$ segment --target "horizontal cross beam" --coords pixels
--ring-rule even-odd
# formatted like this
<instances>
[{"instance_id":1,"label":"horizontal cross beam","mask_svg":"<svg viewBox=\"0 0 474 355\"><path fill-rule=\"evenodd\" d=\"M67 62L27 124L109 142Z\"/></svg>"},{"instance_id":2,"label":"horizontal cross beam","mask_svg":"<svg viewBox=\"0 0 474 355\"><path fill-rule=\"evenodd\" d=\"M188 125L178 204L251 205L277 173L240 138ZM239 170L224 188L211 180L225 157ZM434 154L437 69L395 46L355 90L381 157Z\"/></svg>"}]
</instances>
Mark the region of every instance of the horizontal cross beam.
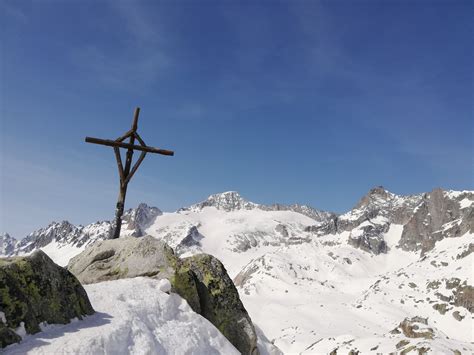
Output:
<instances>
[{"instance_id":1,"label":"horizontal cross beam","mask_svg":"<svg viewBox=\"0 0 474 355\"><path fill-rule=\"evenodd\" d=\"M86 142L91 143L114 147L118 147L136 150L142 151L150 153L154 153L164 155L171 156L175 155L173 151L162 149L146 146L136 145L120 142L118 141L102 139L90 137L86 137L85 140Z\"/></svg>"}]
</instances>

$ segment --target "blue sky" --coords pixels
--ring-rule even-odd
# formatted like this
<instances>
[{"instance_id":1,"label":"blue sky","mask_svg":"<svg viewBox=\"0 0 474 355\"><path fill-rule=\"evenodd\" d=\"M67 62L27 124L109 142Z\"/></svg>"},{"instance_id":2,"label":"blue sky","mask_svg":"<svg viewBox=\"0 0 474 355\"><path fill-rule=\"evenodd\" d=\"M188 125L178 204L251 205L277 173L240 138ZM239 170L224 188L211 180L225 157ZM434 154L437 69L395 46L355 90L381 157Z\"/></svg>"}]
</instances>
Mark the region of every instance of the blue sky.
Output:
<instances>
[{"instance_id":1,"label":"blue sky","mask_svg":"<svg viewBox=\"0 0 474 355\"><path fill-rule=\"evenodd\" d=\"M149 145L176 150L175 157L148 155L129 186L126 208L134 207L142 201L168 211L202 200L213 193L235 189L252 201L263 203L304 203L323 209L341 212L348 210L373 186L381 185L398 194L420 193L439 187L450 189L474 189L473 154L473 1L243 1L4 1L0 2L1 79L0 230L19 238L51 221L65 219L77 224L112 218L118 190L118 176L112 149L84 143L85 135L114 139L129 129L135 105L142 108L138 131Z\"/></svg>"}]
</instances>

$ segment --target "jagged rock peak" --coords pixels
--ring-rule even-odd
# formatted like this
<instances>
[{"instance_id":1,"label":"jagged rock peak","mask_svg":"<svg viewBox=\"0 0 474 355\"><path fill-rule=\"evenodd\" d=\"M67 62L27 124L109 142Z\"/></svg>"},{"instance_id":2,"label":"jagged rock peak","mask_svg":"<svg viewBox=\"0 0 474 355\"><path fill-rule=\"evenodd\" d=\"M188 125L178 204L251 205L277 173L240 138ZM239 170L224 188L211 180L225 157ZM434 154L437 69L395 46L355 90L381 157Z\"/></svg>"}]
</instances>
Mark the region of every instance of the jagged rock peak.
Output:
<instances>
[{"instance_id":1,"label":"jagged rock peak","mask_svg":"<svg viewBox=\"0 0 474 355\"><path fill-rule=\"evenodd\" d=\"M214 207L220 210L223 210L228 212L231 211L244 209L249 210L254 209L259 207L259 205L255 203L248 201L241 197L239 193L235 191L229 191L225 192L211 195L204 201L197 204L193 205L188 209L183 210L200 210L206 207Z\"/></svg>"},{"instance_id":2,"label":"jagged rock peak","mask_svg":"<svg viewBox=\"0 0 474 355\"><path fill-rule=\"evenodd\" d=\"M369 192L364 196L361 199L355 207L355 208L359 208L373 204L380 204L392 200L398 196L388 191L382 186L378 186L369 190Z\"/></svg>"},{"instance_id":3,"label":"jagged rock peak","mask_svg":"<svg viewBox=\"0 0 474 355\"><path fill-rule=\"evenodd\" d=\"M11 237L8 233L2 233L4 234L0 234L0 255L7 255L11 254L14 250L16 245L18 242L15 238Z\"/></svg>"},{"instance_id":4,"label":"jagged rock peak","mask_svg":"<svg viewBox=\"0 0 474 355\"><path fill-rule=\"evenodd\" d=\"M147 225L153 221L157 216L162 215L162 211L158 208L149 206L145 203L140 203L137 208L128 210L124 213L123 220L124 222L128 223L130 229L136 229Z\"/></svg>"}]
</instances>

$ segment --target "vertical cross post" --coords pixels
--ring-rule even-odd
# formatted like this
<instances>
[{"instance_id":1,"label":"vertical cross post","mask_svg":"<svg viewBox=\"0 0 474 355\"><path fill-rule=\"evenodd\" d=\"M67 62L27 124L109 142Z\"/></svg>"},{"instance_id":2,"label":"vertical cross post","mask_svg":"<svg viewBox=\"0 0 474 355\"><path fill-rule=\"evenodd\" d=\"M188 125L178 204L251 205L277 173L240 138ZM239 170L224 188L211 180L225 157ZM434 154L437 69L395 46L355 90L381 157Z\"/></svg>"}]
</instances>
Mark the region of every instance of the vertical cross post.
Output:
<instances>
[{"instance_id":1,"label":"vertical cross post","mask_svg":"<svg viewBox=\"0 0 474 355\"><path fill-rule=\"evenodd\" d=\"M116 207L115 216L115 228L114 233L112 238L114 239L119 238L120 234L122 221L122 217L124 210L124 206L125 200L129 179L127 179L130 173L133 155L133 148L128 148L126 155L126 159L125 166L122 171L124 172L120 176L120 185L118 199ZM140 109L138 106L135 110L134 116L129 139L129 143L132 147L135 141L135 137L138 125L138 120ZM122 168L123 167L119 166L119 173ZM119 158L121 160L120 155Z\"/></svg>"},{"instance_id":2,"label":"vertical cross post","mask_svg":"<svg viewBox=\"0 0 474 355\"><path fill-rule=\"evenodd\" d=\"M119 172L120 184L118 199L116 206L114 228L112 238L119 238L121 230L123 211L124 213L124 206L127 189L128 184L145 157L147 153L152 153L169 156L174 156L174 151L147 146L143 140L137 132L139 114L141 109L138 106L135 110L131 129L123 135L115 140L102 139L90 137L86 137L85 140L88 143L98 144L113 147ZM127 149L126 155L125 166L123 166L119 148ZM141 152L140 156L132 167L133 150L137 150ZM135 138L139 142L135 146ZM129 138L128 143L123 141Z\"/></svg>"}]
</instances>

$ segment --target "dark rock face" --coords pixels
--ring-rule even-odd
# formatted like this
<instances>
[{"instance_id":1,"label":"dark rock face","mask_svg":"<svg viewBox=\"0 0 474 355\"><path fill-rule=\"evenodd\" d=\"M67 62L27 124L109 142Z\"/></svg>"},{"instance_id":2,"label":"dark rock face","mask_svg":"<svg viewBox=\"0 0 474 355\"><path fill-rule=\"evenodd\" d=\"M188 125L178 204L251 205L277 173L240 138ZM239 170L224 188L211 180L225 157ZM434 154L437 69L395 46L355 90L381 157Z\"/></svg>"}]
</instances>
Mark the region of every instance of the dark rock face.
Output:
<instances>
[{"instance_id":1,"label":"dark rock face","mask_svg":"<svg viewBox=\"0 0 474 355\"><path fill-rule=\"evenodd\" d=\"M199 300L199 313L215 325L228 340L243 354L250 354L254 355L258 354L257 343L257 338L254 327L248 314L239 298L238 292L221 262L216 258L210 255L204 254L193 256L179 261L178 272L185 272L189 270L195 275L195 281L197 293ZM177 284L176 279L174 284Z\"/></svg>"},{"instance_id":2,"label":"dark rock face","mask_svg":"<svg viewBox=\"0 0 474 355\"><path fill-rule=\"evenodd\" d=\"M186 236L176 247L176 251L178 255L183 251L190 250L190 248L195 247L201 247L201 243L200 242L204 237L199 231L197 227L196 226L192 226L189 230Z\"/></svg>"},{"instance_id":3,"label":"dark rock face","mask_svg":"<svg viewBox=\"0 0 474 355\"><path fill-rule=\"evenodd\" d=\"M122 220L125 228L129 230L133 231L131 236L136 237L140 237L144 235L144 229L154 222L156 217L162 215L162 211L155 207L151 207L144 203L140 203L136 209L130 209L124 213Z\"/></svg>"},{"instance_id":4,"label":"dark rock face","mask_svg":"<svg viewBox=\"0 0 474 355\"><path fill-rule=\"evenodd\" d=\"M412 216L416 208L422 199L422 195L399 196L387 191L381 186L370 190L356 205L350 213L340 216L338 223L338 231L351 230L366 220L367 218L372 219L378 216L386 217L391 223L405 225Z\"/></svg>"},{"instance_id":5,"label":"dark rock face","mask_svg":"<svg viewBox=\"0 0 474 355\"><path fill-rule=\"evenodd\" d=\"M357 248L359 248L368 252L371 252L377 255L381 253L387 253L387 245L384 240L383 235L390 229L390 224L385 224L381 225L377 224L360 227L363 232L360 236L354 237L350 237L348 240L349 244Z\"/></svg>"},{"instance_id":6,"label":"dark rock face","mask_svg":"<svg viewBox=\"0 0 474 355\"><path fill-rule=\"evenodd\" d=\"M84 289L79 282L71 273L57 265L42 251L37 251L30 256L6 258L0 259L0 310L3 314L4 319L0 321L0 343L2 347L22 339L12 330L18 328L23 323L25 329L28 334L33 334L40 331L39 324L43 322L50 324L68 324L72 318L82 319L83 316L95 313Z\"/></svg>"},{"instance_id":7,"label":"dark rock face","mask_svg":"<svg viewBox=\"0 0 474 355\"><path fill-rule=\"evenodd\" d=\"M460 202L465 198L473 199L473 194L468 192L455 196L451 196L446 192L440 189L436 189L431 192L424 195L422 201L409 221L405 224L399 244L402 249L416 251L421 250L422 254L432 249L437 241L447 238L458 237L466 233L474 231L474 209L471 204L469 207L461 208Z\"/></svg>"}]
</instances>

